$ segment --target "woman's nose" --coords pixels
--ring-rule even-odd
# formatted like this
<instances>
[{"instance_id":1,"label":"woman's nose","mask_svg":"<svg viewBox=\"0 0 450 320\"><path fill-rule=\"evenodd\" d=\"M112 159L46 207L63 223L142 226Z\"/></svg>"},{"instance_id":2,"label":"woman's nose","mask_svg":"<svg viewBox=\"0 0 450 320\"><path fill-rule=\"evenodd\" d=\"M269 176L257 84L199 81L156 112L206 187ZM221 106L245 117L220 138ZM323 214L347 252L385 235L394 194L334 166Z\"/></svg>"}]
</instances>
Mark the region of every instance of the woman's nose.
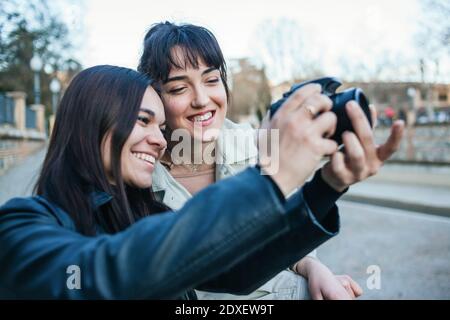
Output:
<instances>
[{"instance_id":1,"label":"woman's nose","mask_svg":"<svg viewBox=\"0 0 450 320\"><path fill-rule=\"evenodd\" d=\"M147 135L147 143L148 143L158 149L158 151L164 150L167 146L167 142L162 133L160 129L158 128L157 130L153 131Z\"/></svg>"},{"instance_id":2,"label":"woman's nose","mask_svg":"<svg viewBox=\"0 0 450 320\"><path fill-rule=\"evenodd\" d=\"M205 107L208 103L209 101L209 97L207 93L204 89L200 88L197 88L195 91L195 96L191 103L193 108L201 108Z\"/></svg>"}]
</instances>

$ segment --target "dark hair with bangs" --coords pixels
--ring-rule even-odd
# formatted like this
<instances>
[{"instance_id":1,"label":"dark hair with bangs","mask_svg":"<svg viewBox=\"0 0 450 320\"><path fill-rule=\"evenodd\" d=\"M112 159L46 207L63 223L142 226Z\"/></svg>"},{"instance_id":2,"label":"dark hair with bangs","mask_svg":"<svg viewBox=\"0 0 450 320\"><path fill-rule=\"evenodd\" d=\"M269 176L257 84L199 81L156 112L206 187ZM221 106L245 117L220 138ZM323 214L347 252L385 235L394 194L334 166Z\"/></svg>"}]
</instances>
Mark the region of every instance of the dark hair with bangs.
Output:
<instances>
[{"instance_id":1,"label":"dark hair with bangs","mask_svg":"<svg viewBox=\"0 0 450 320\"><path fill-rule=\"evenodd\" d=\"M227 79L226 64L220 47L214 35L207 29L203 27L190 24L183 24L177 25L170 22L161 22L151 26L144 39L143 52L141 56L138 71L146 74L156 81L166 82L169 76L170 71L172 67L184 69L189 65L197 69L200 58L208 66L216 68L219 70L225 89L228 100L229 98L229 89L227 83ZM179 46L183 54L183 65L172 56L172 49Z\"/></svg>"},{"instance_id":2,"label":"dark hair with bangs","mask_svg":"<svg viewBox=\"0 0 450 320\"><path fill-rule=\"evenodd\" d=\"M104 65L89 68L81 72L72 80L63 97L58 108L49 146L39 178L35 187L35 192L56 203L69 214L74 221L78 231L86 235L94 235L99 224L106 232L113 233L123 230L140 218L156 212L160 212L168 208L154 200L151 189L138 189L125 185L121 173L121 151L135 125L144 93L152 82L147 76L127 68ZM111 134L111 175L115 185L109 182L102 162L102 145L107 134ZM94 208L91 195L97 191L109 193L113 199L99 208Z\"/></svg>"}]
</instances>

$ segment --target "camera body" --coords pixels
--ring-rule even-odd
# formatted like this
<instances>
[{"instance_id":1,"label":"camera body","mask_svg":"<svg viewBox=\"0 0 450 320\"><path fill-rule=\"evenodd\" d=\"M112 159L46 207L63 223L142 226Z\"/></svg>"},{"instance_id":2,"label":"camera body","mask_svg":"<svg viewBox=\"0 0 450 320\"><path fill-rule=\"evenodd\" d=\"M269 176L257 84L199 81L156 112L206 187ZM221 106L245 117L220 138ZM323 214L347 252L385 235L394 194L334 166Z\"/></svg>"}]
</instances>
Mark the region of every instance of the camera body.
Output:
<instances>
[{"instance_id":1,"label":"camera body","mask_svg":"<svg viewBox=\"0 0 450 320\"><path fill-rule=\"evenodd\" d=\"M342 143L342 133L346 131L354 131L352 124L346 112L345 107L346 103L352 100L356 101L360 105L370 124L372 127L372 120L369 105L369 101L360 88L350 88L341 92L336 93L337 88L343 84L338 79L331 77L325 77L323 78L317 79L296 84L291 87L290 91L284 93L282 98L270 106L270 116L272 117L292 93L307 84L316 83L322 85L322 93L328 96L332 100L333 104L331 111L335 113L337 117L337 123L335 132L330 139L335 140L340 146Z\"/></svg>"}]
</instances>

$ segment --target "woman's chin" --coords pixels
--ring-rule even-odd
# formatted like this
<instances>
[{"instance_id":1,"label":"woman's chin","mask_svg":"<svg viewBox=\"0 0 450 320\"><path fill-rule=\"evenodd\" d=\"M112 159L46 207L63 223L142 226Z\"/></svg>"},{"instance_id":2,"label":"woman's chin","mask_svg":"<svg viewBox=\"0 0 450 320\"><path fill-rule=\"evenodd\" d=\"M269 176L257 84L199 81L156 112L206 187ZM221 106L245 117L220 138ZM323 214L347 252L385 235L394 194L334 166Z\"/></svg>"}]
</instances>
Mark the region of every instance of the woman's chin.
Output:
<instances>
[{"instance_id":1,"label":"woman's chin","mask_svg":"<svg viewBox=\"0 0 450 320\"><path fill-rule=\"evenodd\" d=\"M136 179L129 181L126 182L126 184L134 188L141 189L145 189L150 188L152 184L152 180L151 176L147 178L149 179Z\"/></svg>"}]
</instances>

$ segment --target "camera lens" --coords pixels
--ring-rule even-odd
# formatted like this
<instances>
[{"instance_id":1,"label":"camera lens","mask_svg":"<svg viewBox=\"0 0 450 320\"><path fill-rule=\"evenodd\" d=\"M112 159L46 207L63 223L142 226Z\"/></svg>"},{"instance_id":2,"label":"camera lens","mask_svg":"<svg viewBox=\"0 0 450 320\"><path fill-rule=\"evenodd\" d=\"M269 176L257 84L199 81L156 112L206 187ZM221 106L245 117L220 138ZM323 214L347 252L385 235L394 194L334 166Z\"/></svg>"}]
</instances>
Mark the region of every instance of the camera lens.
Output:
<instances>
[{"instance_id":1,"label":"camera lens","mask_svg":"<svg viewBox=\"0 0 450 320\"><path fill-rule=\"evenodd\" d=\"M368 100L360 88L351 88L337 94L331 95L330 98L333 102L333 106L331 111L335 113L338 119L335 132L331 139L335 140L338 144L342 144L342 134L346 131L350 131L354 132L352 124L348 116L346 111L345 106L349 101L353 100L357 102L361 107L369 122L372 126L372 121L369 106Z\"/></svg>"}]
</instances>

